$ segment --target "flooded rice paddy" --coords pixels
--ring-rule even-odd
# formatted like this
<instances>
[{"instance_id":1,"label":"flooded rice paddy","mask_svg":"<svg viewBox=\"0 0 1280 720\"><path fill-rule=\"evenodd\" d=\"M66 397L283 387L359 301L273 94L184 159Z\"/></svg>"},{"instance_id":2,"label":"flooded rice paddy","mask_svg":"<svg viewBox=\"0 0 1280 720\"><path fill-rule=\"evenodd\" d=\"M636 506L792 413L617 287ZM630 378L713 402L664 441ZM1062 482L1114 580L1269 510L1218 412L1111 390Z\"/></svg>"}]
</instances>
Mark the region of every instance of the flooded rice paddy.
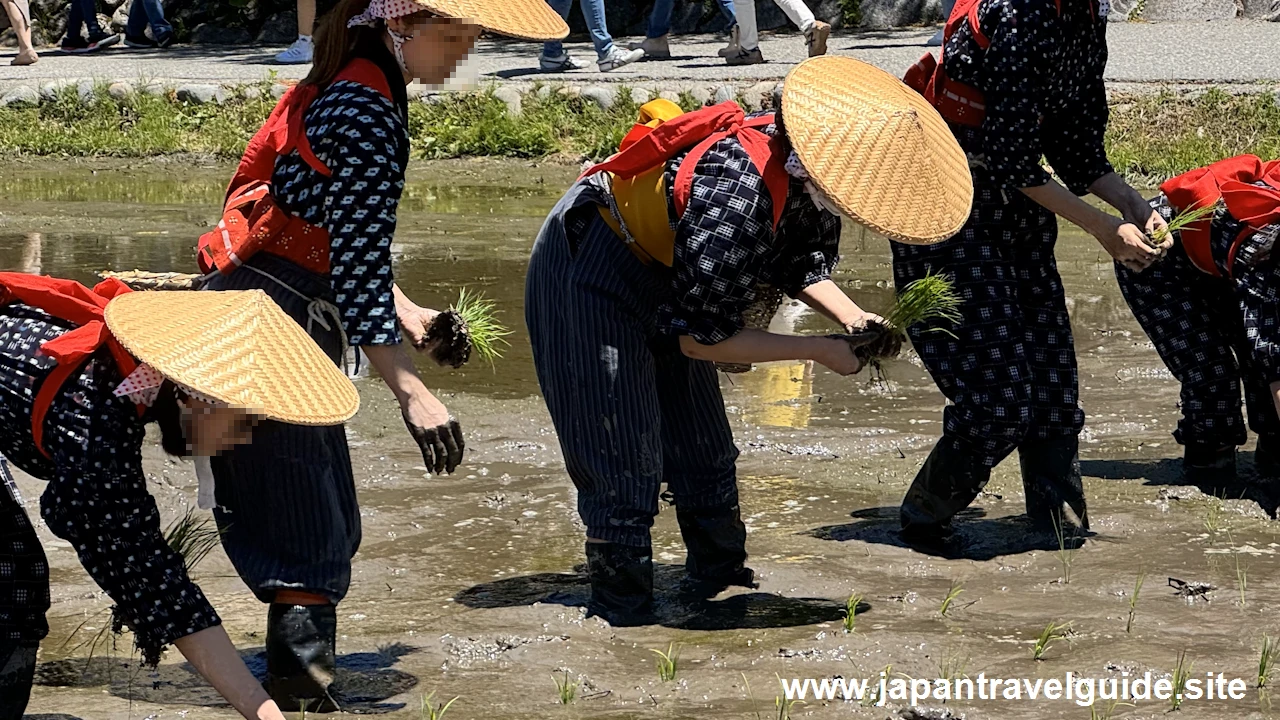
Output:
<instances>
[{"instance_id":1,"label":"flooded rice paddy","mask_svg":"<svg viewBox=\"0 0 1280 720\"><path fill-rule=\"evenodd\" d=\"M576 168L518 162L417 164L402 202L395 250L397 281L420 304L441 308L465 285L495 299L514 334L510 351L491 368L478 363L456 372L423 366L428 383L460 418L468 436L467 466L452 477L428 477L386 388L375 379L360 379L363 409L349 427L365 533L349 598L339 608L339 695L350 713L420 718L422 697L458 698L448 718L779 718L777 678L915 678L957 677L1172 676L1183 650L1196 678L1211 670L1250 681L1245 701L1188 700L1179 713L1186 718L1269 717L1269 699L1254 689L1263 635L1280 633L1277 564L1280 525L1267 518L1267 501L1217 499L1178 484L1180 448L1169 437L1177 418L1178 389L1122 301L1103 251L1075 228L1065 229L1058 254L1076 333L1086 425L1081 456L1094 531L1079 545L1027 533L1016 460L1005 464L958 528L964 542L959 558L933 558L907 549L896 539L896 506L940 429L943 400L922 368L909 357L886 366L888 385L837 376L806 363L768 365L721 382L742 455L739 470L751 563L762 580L759 591L732 591L698 612L672 599L684 556L673 514L665 506L653 534L661 624L614 630L580 609L587 594L575 500L535 379L522 319L524 266L536 230ZM195 239L216 220L229 165L64 161L0 165L0 269L35 271L92 282L98 269L191 270ZM53 609L30 713L42 718L230 718L234 715L172 651L156 673L136 667L129 639L93 646L111 602L86 577L69 546L41 529L53 574ZM251 665L260 672L265 613L218 550L195 573ZM888 242L848 226L837 280L867 309L883 309L891 297ZM1090 718L1091 708L1040 699L930 703L919 717ZM166 519L194 504L194 471L148 447L147 470ZM792 718L898 718L904 702L813 701L790 707ZM826 327L812 313L785 307L774 324L802 333ZM1154 718L1171 711L1167 700L1116 706L1111 717ZM660 682L652 650L682 646L676 679ZM1034 641L1049 622L1070 623L1069 634L1033 661ZM845 602L854 592L863 596L852 635L842 627ZM1181 597L1168 578L1214 586L1205 596ZM43 484L23 476L19 484L33 509ZM561 705L556 678L578 687L574 703ZM1135 579L1147 576L1126 633ZM940 606L959 588L944 616Z\"/></svg>"}]
</instances>

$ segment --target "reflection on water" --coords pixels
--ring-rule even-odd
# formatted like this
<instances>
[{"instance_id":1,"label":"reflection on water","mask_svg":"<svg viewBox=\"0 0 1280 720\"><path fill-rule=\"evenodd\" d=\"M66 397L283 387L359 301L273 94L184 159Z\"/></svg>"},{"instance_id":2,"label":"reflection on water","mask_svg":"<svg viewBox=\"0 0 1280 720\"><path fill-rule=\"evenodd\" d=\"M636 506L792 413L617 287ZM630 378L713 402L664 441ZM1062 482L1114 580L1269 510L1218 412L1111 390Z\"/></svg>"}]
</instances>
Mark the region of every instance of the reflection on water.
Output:
<instances>
[{"instance_id":1,"label":"reflection on water","mask_svg":"<svg viewBox=\"0 0 1280 720\"><path fill-rule=\"evenodd\" d=\"M461 286L482 291L498 303L502 320L515 331L506 355L492 368L480 364L453 372L423 366L431 385L448 393L465 391L497 398L528 398L538 393L523 322L523 279L528 252L545 215L575 174L571 167L488 162L421 165L410 175L399 214L399 229L394 246L397 280L409 295L428 307L448 306ZM215 222L231 166L172 168L162 165L94 170L72 164L48 170L18 168L0 182L0 268L40 272L94 282L99 269L191 271L197 237ZM1059 245L1059 264L1068 293L1080 359L1083 394L1094 428L1130 434L1165 434L1163 417L1176 406L1176 388L1167 376L1152 381L1160 366L1118 293L1109 263L1097 244L1067 225ZM937 421L942 402L931 380L919 365L903 360L887 364L888 389L875 387L862 378L840 378L809 363L765 365L723 383L727 402L739 408L748 424L797 429L813 425L906 428ZM891 269L887 242L866 230L848 223L842 242L842 263L834 278L866 309L884 310L892 300ZM797 303L787 303L772 325L779 332L829 332L829 323ZM927 436L937 429L914 427Z\"/></svg>"}]
</instances>

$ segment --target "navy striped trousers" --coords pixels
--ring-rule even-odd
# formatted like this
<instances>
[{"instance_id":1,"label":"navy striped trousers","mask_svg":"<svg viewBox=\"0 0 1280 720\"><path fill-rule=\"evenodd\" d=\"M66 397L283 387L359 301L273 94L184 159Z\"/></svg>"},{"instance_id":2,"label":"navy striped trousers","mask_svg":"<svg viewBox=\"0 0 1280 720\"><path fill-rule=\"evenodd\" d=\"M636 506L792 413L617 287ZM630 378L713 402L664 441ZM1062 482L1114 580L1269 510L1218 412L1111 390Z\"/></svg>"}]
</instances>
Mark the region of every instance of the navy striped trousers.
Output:
<instances>
[{"instance_id":1,"label":"navy striped trousers","mask_svg":"<svg viewBox=\"0 0 1280 720\"><path fill-rule=\"evenodd\" d=\"M667 484L678 511L729 508L738 503L735 466L737 455L713 364L684 357L674 338L658 334L656 320L658 305L671 290L666 268L645 266L600 218L597 206L579 184L560 201L544 225L533 248L527 275L526 314L538 379L560 441L568 473L577 488L579 511L590 538L637 547L648 547L662 482Z\"/></svg>"}]
</instances>

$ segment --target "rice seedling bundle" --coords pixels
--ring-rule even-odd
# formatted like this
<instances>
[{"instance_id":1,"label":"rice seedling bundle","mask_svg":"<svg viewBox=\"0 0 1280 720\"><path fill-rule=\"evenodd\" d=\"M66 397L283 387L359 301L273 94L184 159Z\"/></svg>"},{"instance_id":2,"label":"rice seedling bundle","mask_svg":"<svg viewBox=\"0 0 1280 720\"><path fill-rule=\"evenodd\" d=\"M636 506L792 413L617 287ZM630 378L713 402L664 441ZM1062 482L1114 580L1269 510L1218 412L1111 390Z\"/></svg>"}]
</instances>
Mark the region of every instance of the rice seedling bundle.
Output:
<instances>
[{"instance_id":1,"label":"rice seedling bundle","mask_svg":"<svg viewBox=\"0 0 1280 720\"><path fill-rule=\"evenodd\" d=\"M496 304L479 292L474 292L464 287L459 292L458 299L446 310L440 313L432 320L418 349L423 350L440 365L458 368L468 362L473 352L492 366L495 360L502 357L504 347L510 346L506 339L512 332L497 320Z\"/></svg>"}]
</instances>

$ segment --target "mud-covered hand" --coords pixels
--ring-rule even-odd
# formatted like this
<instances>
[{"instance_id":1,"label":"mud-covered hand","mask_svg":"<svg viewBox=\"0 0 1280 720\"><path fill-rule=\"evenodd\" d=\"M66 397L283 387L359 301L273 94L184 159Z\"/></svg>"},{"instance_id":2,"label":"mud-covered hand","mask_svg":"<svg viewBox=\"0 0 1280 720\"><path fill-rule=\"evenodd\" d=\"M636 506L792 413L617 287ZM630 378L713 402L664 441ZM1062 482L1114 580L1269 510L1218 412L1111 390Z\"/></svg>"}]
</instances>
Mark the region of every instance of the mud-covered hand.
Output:
<instances>
[{"instance_id":1,"label":"mud-covered hand","mask_svg":"<svg viewBox=\"0 0 1280 720\"><path fill-rule=\"evenodd\" d=\"M403 307L397 302L397 317L402 330L409 341L416 349L421 349L426 345L427 332L432 322L439 313L439 311L421 307L406 301Z\"/></svg>"},{"instance_id":2,"label":"mud-covered hand","mask_svg":"<svg viewBox=\"0 0 1280 720\"><path fill-rule=\"evenodd\" d=\"M862 328L855 330L850 330L850 334L862 336L868 335L872 338L859 348L861 358L865 360L873 358L897 358L901 352L903 339L901 333L895 331L884 318L878 315L869 315L868 319Z\"/></svg>"},{"instance_id":3,"label":"mud-covered hand","mask_svg":"<svg viewBox=\"0 0 1280 720\"><path fill-rule=\"evenodd\" d=\"M461 463L465 448L465 442L459 422L451 417L443 424L432 427L423 427L413 424L406 415L405 422L411 434L420 447L427 468L435 474L452 473Z\"/></svg>"},{"instance_id":4,"label":"mud-covered hand","mask_svg":"<svg viewBox=\"0 0 1280 720\"><path fill-rule=\"evenodd\" d=\"M460 424L435 397L427 393L427 397L410 400L402 405L402 416L411 435L420 447L427 469L435 474L452 473L462 461L465 448L465 443Z\"/></svg>"}]
</instances>

